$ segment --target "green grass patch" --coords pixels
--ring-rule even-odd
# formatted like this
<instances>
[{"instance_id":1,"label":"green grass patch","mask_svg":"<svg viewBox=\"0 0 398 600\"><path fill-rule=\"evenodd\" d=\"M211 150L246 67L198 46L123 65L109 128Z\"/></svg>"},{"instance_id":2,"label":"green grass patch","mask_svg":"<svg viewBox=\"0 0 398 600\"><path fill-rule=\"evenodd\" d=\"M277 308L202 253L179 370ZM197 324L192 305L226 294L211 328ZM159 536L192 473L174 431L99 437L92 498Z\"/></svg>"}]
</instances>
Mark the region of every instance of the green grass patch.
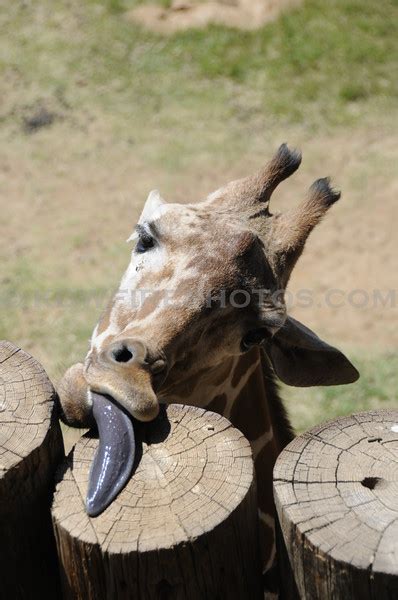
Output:
<instances>
[{"instance_id":1,"label":"green grass patch","mask_svg":"<svg viewBox=\"0 0 398 600\"><path fill-rule=\"evenodd\" d=\"M182 146L174 152L189 151L193 139L207 148L220 130L224 132L222 144L228 139L236 139L260 120L267 122L299 123L314 127L346 124L361 120L369 113L392 107L396 101L398 80L395 76L398 33L398 3L385 0L375 3L371 0L307 0L303 5L257 31L245 32L216 26L201 30L192 30L165 37L146 32L125 19L125 9L137 3L120 0L91 1L87 3L42 0L39 12L37 4L9 6L5 17L7 36L3 36L3 69L17 72L27 88L33 85L44 93L62 95L74 110L91 109L94 105L106 111L120 134L125 137L135 135L138 142L144 143L160 132L166 131L165 143L180 137Z\"/></svg>"},{"instance_id":2,"label":"green grass patch","mask_svg":"<svg viewBox=\"0 0 398 600\"><path fill-rule=\"evenodd\" d=\"M361 376L356 383L344 386L321 387L311 388L291 388L287 386L282 386L282 394L293 424L297 432L301 432L323 421L356 412L373 409L398 407L398 361L396 353L371 356L360 355L351 357Z\"/></svg>"}]
</instances>

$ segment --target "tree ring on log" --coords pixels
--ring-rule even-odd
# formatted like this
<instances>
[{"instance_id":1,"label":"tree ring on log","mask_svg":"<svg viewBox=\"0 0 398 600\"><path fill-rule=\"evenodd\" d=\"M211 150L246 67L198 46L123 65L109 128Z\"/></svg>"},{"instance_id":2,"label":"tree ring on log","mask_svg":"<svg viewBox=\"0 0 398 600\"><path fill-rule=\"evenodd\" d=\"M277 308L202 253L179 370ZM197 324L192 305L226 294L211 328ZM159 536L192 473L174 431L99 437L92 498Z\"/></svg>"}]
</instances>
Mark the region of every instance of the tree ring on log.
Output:
<instances>
[{"instance_id":1,"label":"tree ring on log","mask_svg":"<svg viewBox=\"0 0 398 600\"><path fill-rule=\"evenodd\" d=\"M274 471L274 494L280 525L300 596L304 598L347 598L358 599L398 597L398 410L382 410L360 413L323 424L298 437L289 444L278 458Z\"/></svg>"}]
</instances>

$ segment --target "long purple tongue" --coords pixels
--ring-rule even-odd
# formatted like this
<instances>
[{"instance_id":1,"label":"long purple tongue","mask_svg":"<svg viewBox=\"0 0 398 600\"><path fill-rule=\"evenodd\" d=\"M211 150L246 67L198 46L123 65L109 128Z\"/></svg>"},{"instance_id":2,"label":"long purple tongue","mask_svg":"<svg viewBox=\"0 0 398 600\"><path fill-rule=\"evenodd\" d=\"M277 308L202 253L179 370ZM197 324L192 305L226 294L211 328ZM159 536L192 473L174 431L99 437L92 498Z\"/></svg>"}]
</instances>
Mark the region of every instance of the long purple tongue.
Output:
<instances>
[{"instance_id":1,"label":"long purple tongue","mask_svg":"<svg viewBox=\"0 0 398 600\"><path fill-rule=\"evenodd\" d=\"M99 439L99 445L94 457L90 470L88 491L86 501L86 510L88 515L92 517L97 516L109 506L130 477L134 463L135 451L135 438L132 420L124 411L106 397L97 393L92 393L93 405L93 415L98 427Z\"/></svg>"}]
</instances>

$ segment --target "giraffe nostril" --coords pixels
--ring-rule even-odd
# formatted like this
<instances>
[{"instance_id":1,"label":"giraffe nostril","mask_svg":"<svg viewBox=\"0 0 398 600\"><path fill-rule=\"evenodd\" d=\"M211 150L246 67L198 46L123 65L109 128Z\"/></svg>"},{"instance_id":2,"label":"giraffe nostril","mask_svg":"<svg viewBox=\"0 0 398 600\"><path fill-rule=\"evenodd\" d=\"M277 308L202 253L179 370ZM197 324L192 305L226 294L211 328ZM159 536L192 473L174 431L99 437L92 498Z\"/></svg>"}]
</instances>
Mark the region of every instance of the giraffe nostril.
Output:
<instances>
[{"instance_id":1,"label":"giraffe nostril","mask_svg":"<svg viewBox=\"0 0 398 600\"><path fill-rule=\"evenodd\" d=\"M133 353L125 346L121 346L112 350L111 355L113 359L115 362L124 363L130 362L133 358Z\"/></svg>"}]
</instances>

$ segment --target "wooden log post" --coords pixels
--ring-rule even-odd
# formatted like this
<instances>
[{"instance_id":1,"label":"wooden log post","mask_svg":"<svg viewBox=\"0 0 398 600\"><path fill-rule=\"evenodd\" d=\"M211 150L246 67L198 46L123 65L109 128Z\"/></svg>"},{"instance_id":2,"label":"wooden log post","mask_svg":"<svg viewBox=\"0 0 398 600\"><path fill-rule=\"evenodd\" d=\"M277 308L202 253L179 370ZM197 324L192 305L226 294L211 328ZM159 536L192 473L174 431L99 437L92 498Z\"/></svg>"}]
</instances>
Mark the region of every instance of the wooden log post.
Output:
<instances>
[{"instance_id":1,"label":"wooden log post","mask_svg":"<svg viewBox=\"0 0 398 600\"><path fill-rule=\"evenodd\" d=\"M30 356L9 342L0 342L0 571L0 597L6 599L55 598L58 587L58 574L55 545L52 531L50 509L54 472L63 456L62 436L54 408L55 392L42 367Z\"/></svg>"},{"instance_id":2,"label":"wooden log post","mask_svg":"<svg viewBox=\"0 0 398 600\"><path fill-rule=\"evenodd\" d=\"M52 512L60 561L64 598L86 600L117 599L174 600L262 598L258 544L256 495L250 446L246 439L224 417L198 408L171 405L163 409L156 420L140 428L138 434L142 442L142 455L136 471L126 487L104 513L95 518L88 518L84 504L90 465L99 440L85 436L79 441L69 456L61 474L62 478L56 490Z\"/></svg>"},{"instance_id":3,"label":"wooden log post","mask_svg":"<svg viewBox=\"0 0 398 600\"><path fill-rule=\"evenodd\" d=\"M398 410L381 410L356 414L317 426L290 443L279 457L274 470L274 495L283 539L278 542L285 544L300 598L307 600L362 600L375 599L380 600L398 598ZM295 598L292 584L286 570L281 580L286 583L284 598Z\"/></svg>"}]
</instances>

